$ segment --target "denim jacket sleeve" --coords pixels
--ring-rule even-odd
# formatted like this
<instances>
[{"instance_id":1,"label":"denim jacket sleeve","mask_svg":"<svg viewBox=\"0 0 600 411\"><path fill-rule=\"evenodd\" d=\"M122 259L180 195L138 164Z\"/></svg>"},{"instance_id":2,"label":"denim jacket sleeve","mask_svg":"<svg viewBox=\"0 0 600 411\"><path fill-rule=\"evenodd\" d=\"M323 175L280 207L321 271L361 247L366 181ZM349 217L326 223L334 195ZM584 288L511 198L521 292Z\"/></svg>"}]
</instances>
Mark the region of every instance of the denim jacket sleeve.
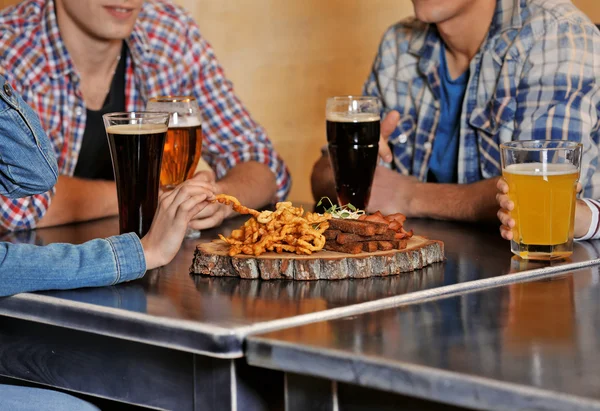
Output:
<instances>
[{"instance_id":1,"label":"denim jacket sleeve","mask_svg":"<svg viewBox=\"0 0 600 411\"><path fill-rule=\"evenodd\" d=\"M58 175L58 169L54 151L51 144L42 127L37 116L34 112L11 87L4 77L0 76L0 142L0 193L10 198L19 198L34 194L44 193L52 188L56 182Z\"/></svg>"},{"instance_id":2,"label":"denim jacket sleeve","mask_svg":"<svg viewBox=\"0 0 600 411\"><path fill-rule=\"evenodd\" d=\"M142 246L138 237L132 233L101 239L96 239L80 245L64 244L60 243L41 246L0 242L0 297L23 292L56 289L66 289L112 285L140 278L145 274L146 264Z\"/></svg>"}]
</instances>

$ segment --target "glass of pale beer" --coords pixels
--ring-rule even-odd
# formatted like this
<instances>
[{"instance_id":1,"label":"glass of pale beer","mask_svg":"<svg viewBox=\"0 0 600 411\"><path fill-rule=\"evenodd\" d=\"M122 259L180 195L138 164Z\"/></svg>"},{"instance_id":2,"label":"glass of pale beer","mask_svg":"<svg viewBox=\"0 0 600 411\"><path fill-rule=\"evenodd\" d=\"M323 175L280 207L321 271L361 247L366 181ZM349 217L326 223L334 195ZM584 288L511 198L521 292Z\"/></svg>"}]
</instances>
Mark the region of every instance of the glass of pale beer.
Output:
<instances>
[{"instance_id":1,"label":"glass of pale beer","mask_svg":"<svg viewBox=\"0 0 600 411\"><path fill-rule=\"evenodd\" d=\"M579 179L582 145L577 142L549 140L530 140L528 141L518 141L501 144L501 153L503 176L509 186L509 196L514 205L511 215L516 223L512 231L511 251L523 259L546 260L565 258L573 253L573 237L576 200L576 188Z\"/></svg>"},{"instance_id":2,"label":"glass of pale beer","mask_svg":"<svg viewBox=\"0 0 600 411\"><path fill-rule=\"evenodd\" d=\"M160 170L164 143L169 121L169 112L122 112L105 114L103 118L112 159L118 198L119 221L120 233L134 232L141 238L147 233L154 217L158 203Z\"/></svg>"},{"instance_id":3,"label":"glass of pale beer","mask_svg":"<svg viewBox=\"0 0 600 411\"><path fill-rule=\"evenodd\" d=\"M193 176L201 157L203 135L201 117L197 100L192 96L163 96L150 99L146 107L147 111L167 112L171 114L167 135L165 140L160 178L161 189L170 190ZM200 238L200 231L188 228L185 238Z\"/></svg>"}]
</instances>

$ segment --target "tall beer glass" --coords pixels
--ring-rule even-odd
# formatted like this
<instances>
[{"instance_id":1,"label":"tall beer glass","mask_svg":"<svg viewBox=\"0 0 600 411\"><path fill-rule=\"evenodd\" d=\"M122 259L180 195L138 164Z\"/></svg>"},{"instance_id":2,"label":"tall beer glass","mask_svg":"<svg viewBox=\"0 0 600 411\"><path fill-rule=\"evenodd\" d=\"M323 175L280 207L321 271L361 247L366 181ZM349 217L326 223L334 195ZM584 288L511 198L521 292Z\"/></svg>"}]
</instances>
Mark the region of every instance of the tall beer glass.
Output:
<instances>
[{"instance_id":1,"label":"tall beer glass","mask_svg":"<svg viewBox=\"0 0 600 411\"><path fill-rule=\"evenodd\" d=\"M203 135L201 118L197 101L193 96L164 96L150 99L146 107L147 111L156 111L172 113L164 146L163 159L160 178L162 190L169 190L182 183L187 179L193 176L201 156ZM200 231L187 228L186 238L200 238Z\"/></svg>"},{"instance_id":2,"label":"tall beer glass","mask_svg":"<svg viewBox=\"0 0 600 411\"><path fill-rule=\"evenodd\" d=\"M334 173L337 197L340 205L351 204L360 209L365 209L369 201L374 174L378 159L378 145L380 134L380 120L379 101L376 97L354 96L328 98L326 108L326 125L329 154Z\"/></svg>"},{"instance_id":3,"label":"tall beer glass","mask_svg":"<svg viewBox=\"0 0 600 411\"><path fill-rule=\"evenodd\" d=\"M579 143L567 141L538 140L512 142L501 145L503 176L509 186L509 196L515 206L511 214L517 224L513 229L512 252L524 259L548 260L569 257L573 251L574 218L576 201L576 188L579 177L582 147Z\"/></svg>"},{"instance_id":4,"label":"tall beer glass","mask_svg":"<svg viewBox=\"0 0 600 411\"><path fill-rule=\"evenodd\" d=\"M113 113L102 115L108 139L117 189L118 199L120 233L134 232L141 238L148 232L158 205L158 199L161 163L164 143L169 121L169 113L128 112L130 113Z\"/></svg>"}]
</instances>

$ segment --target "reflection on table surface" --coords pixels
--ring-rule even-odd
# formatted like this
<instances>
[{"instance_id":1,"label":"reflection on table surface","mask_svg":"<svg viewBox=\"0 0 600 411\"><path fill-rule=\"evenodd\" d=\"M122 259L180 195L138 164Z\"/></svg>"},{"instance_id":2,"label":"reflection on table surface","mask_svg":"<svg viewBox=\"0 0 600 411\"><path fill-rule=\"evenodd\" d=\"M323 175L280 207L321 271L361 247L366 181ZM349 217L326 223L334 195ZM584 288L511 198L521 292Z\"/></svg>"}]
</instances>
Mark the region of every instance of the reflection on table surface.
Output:
<instances>
[{"instance_id":1,"label":"reflection on table surface","mask_svg":"<svg viewBox=\"0 0 600 411\"><path fill-rule=\"evenodd\" d=\"M327 321L250 337L248 360L253 365L281 365L278 369L320 376L325 372L334 380L343 366L327 365L326 358L349 360L356 381L369 381L368 364L395 367L403 372L385 374L391 380L397 378L418 384L422 376L412 379L408 377L414 365L426 367L435 374L435 370L448 371L466 376L523 385L581 397L600 399L598 365L600 358L600 268L596 266L527 283L517 283L476 292L362 314L354 317ZM254 343L277 348L269 349L253 349ZM295 358L302 358L302 363L289 368ZM311 362L314 353L319 353L315 357L318 362ZM439 378L445 379L448 374L440 374Z\"/></svg>"},{"instance_id":2,"label":"reflection on table surface","mask_svg":"<svg viewBox=\"0 0 600 411\"><path fill-rule=\"evenodd\" d=\"M395 276L333 281L313 281L309 282L246 280L235 278L215 278L190 275L189 270L197 242L214 240L218 232L226 234L243 223L244 217L228 221L222 228L205 231L200 240L186 240L174 260L168 265L150 272L141 280L112 287L66 291L50 291L43 294L70 300L111 307L168 318L205 322L228 328L233 328L344 306L446 285L503 275L511 272L546 266L512 259L508 243L501 239L495 226L490 227L428 220L409 220L407 226L414 229L417 234L444 241L447 262L435 264L422 270ZM118 233L118 218L110 218L80 224L49 228L10 235L3 239L18 242L28 242L41 245L56 242L81 243L94 238L111 236ZM599 255L593 246L577 244L571 261L554 263L559 264L589 260Z\"/></svg>"}]
</instances>

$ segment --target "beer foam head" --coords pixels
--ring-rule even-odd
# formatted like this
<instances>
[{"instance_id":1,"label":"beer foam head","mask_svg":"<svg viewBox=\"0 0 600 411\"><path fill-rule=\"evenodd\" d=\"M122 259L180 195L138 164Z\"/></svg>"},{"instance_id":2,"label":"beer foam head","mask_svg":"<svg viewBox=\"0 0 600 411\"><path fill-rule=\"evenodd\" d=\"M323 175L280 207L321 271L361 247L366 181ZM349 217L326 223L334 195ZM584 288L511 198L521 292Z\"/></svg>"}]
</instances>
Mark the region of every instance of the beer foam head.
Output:
<instances>
[{"instance_id":1,"label":"beer foam head","mask_svg":"<svg viewBox=\"0 0 600 411\"><path fill-rule=\"evenodd\" d=\"M201 123L200 119L196 116L191 116L171 115L169 125L169 127L200 127Z\"/></svg>"},{"instance_id":2,"label":"beer foam head","mask_svg":"<svg viewBox=\"0 0 600 411\"><path fill-rule=\"evenodd\" d=\"M163 124L122 124L118 125L113 125L107 128L106 132L110 134L133 135L154 134L159 133L163 133L167 131L167 126Z\"/></svg>"},{"instance_id":3,"label":"beer foam head","mask_svg":"<svg viewBox=\"0 0 600 411\"><path fill-rule=\"evenodd\" d=\"M338 122L368 122L379 121L381 117L377 114L369 113L346 113L348 112L341 113L332 113L327 113L327 121Z\"/></svg>"},{"instance_id":4,"label":"beer foam head","mask_svg":"<svg viewBox=\"0 0 600 411\"><path fill-rule=\"evenodd\" d=\"M504 172L512 174L537 176L548 175L560 175L578 173L578 168L571 164L545 164L537 162L538 163L533 163L513 164L506 167Z\"/></svg>"}]
</instances>

